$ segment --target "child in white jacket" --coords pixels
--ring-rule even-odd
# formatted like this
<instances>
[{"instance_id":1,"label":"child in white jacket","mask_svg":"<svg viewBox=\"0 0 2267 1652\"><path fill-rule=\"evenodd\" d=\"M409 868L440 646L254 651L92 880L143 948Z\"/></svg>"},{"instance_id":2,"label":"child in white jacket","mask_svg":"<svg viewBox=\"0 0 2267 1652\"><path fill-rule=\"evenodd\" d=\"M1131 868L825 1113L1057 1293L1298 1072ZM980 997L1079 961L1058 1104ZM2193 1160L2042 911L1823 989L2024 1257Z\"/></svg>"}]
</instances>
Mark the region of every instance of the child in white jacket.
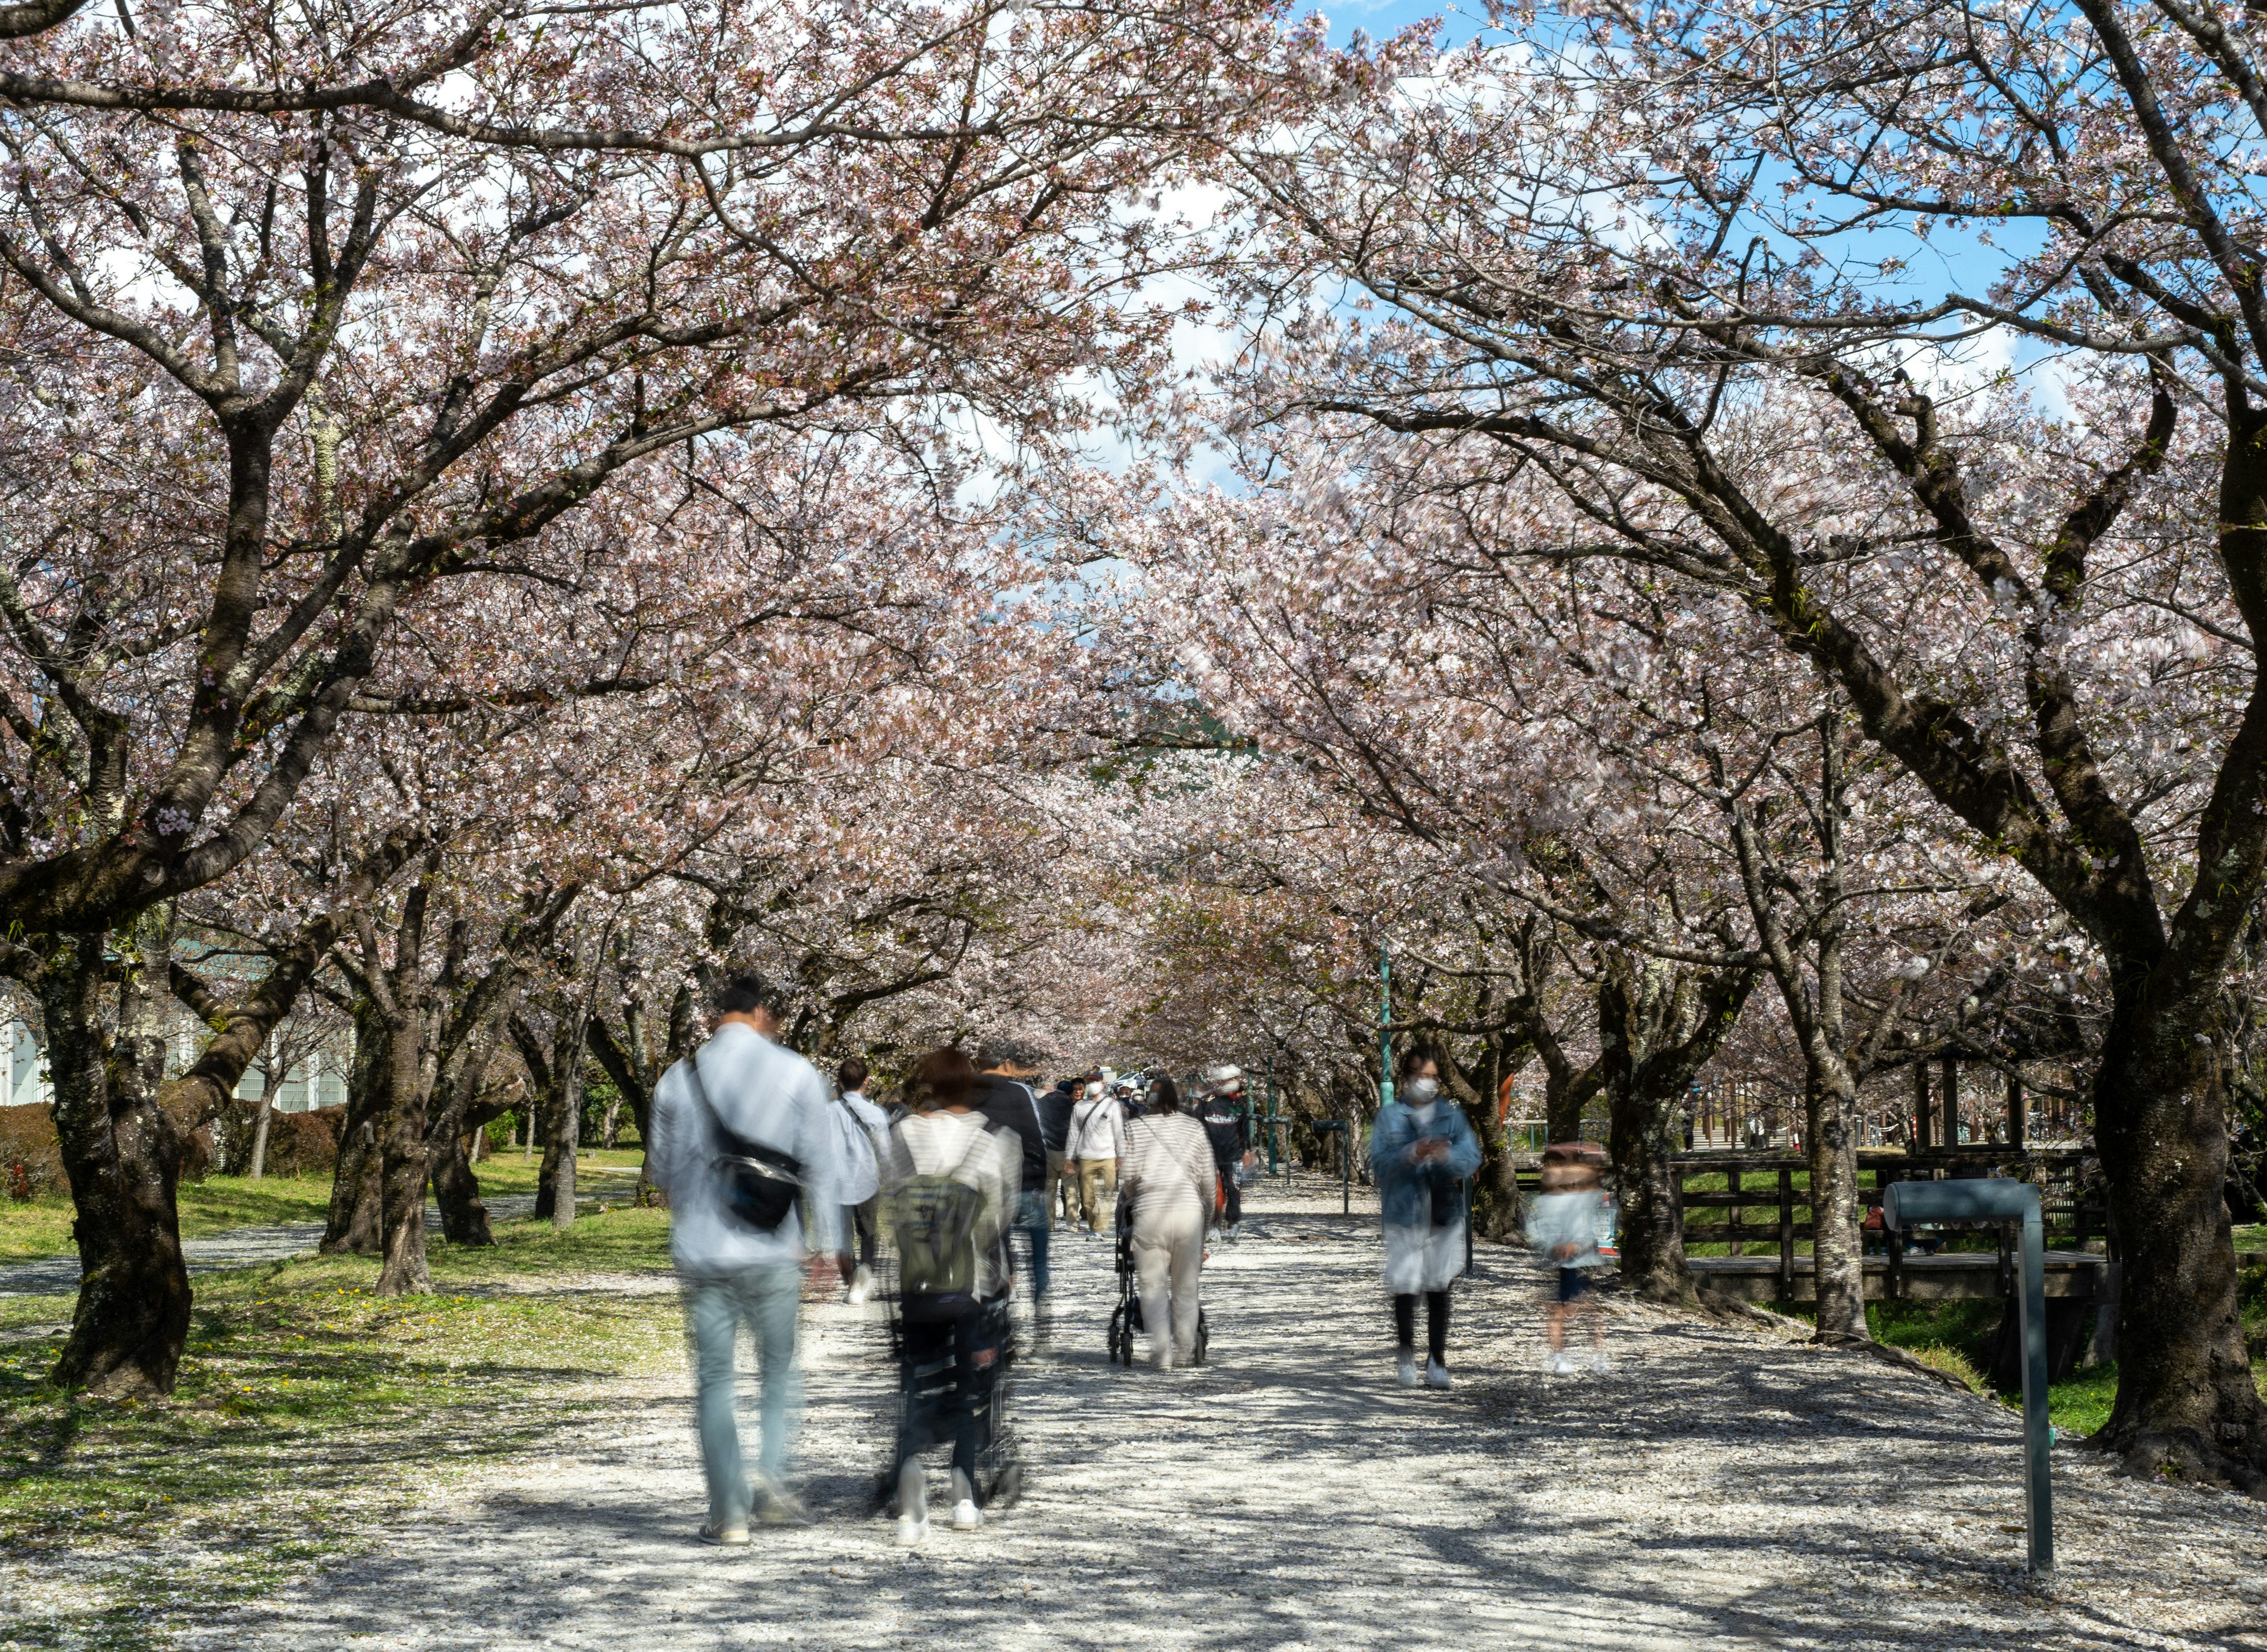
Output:
<instances>
[{"instance_id":1,"label":"child in white jacket","mask_svg":"<svg viewBox=\"0 0 2267 1652\"><path fill-rule=\"evenodd\" d=\"M1556 1290L1546 1312L1552 1373L1567 1374L1576 1368L1565 1351L1566 1319L1570 1313L1583 1313L1591 1322L1591 1369L1603 1372L1610 1368L1604 1349L1604 1327L1590 1273L1604 1264L1597 1247L1606 1210L1597 1159L1603 1155L1588 1144L1557 1144L1545 1150L1542 1172L1542 1193L1528 1211L1527 1232L1531 1246L1555 1271Z\"/></svg>"}]
</instances>

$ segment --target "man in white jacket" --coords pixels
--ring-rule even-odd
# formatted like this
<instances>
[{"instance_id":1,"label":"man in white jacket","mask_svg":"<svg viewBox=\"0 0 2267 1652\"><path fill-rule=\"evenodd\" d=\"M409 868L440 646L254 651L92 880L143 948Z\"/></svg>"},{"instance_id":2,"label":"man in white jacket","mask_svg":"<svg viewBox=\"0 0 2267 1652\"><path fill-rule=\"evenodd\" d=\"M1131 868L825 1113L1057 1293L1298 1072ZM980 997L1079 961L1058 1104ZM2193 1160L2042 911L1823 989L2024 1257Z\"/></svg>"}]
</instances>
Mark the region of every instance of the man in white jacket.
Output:
<instances>
[{"instance_id":1,"label":"man in white jacket","mask_svg":"<svg viewBox=\"0 0 2267 1652\"><path fill-rule=\"evenodd\" d=\"M1110 1093L1101 1071L1090 1077L1083 1094L1073 1106L1067 1139L1067 1153L1086 1231L1091 1234L1102 1229L1104 1200L1114 1195L1126 1151L1126 1122L1123 1106Z\"/></svg>"},{"instance_id":2,"label":"man in white jacket","mask_svg":"<svg viewBox=\"0 0 2267 1652\"><path fill-rule=\"evenodd\" d=\"M775 1042L784 997L764 978L750 973L730 980L715 999L714 1034L693 1056L671 1067L655 1089L649 1179L670 1195L672 1258L680 1278L697 1378L696 1417L708 1492L709 1517L701 1538L715 1544L745 1545L752 1506L768 1524L800 1524L806 1516L788 1483L790 1440L800 1403L796 1327L805 1264L823 1288L832 1285L835 1255L842 1246L838 1147L829 1084L809 1062ZM730 1210L719 1160L730 1137L796 1161L803 1188L794 1210L769 1231L756 1228ZM757 1344L760 1377L759 1505L745 1479L737 1423L736 1341L743 1319Z\"/></svg>"}]
</instances>

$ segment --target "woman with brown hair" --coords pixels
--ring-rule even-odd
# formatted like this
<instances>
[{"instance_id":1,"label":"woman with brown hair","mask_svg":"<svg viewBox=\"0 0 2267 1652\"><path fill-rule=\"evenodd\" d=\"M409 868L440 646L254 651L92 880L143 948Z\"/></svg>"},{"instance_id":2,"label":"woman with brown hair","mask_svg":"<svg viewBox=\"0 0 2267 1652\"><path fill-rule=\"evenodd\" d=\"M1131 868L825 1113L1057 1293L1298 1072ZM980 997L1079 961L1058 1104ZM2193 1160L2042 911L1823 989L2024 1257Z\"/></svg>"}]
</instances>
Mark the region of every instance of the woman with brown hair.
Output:
<instances>
[{"instance_id":1,"label":"woman with brown hair","mask_svg":"<svg viewBox=\"0 0 2267 1652\"><path fill-rule=\"evenodd\" d=\"M899 1330L902 1412L896 1451L898 1539L907 1546L922 1541L928 1528L924 1452L938 1444L950 1446L953 1529L972 1531L983 1524L976 1496L976 1458L1005 1322L1000 1312L1011 1284L1005 1237L1021 1179L1021 1148L1013 1136L995 1132L973 1107L976 1071L965 1052L945 1048L921 1058L906 1089L912 1111L892 1126L880 1166L882 1197L899 1266Z\"/></svg>"}]
</instances>

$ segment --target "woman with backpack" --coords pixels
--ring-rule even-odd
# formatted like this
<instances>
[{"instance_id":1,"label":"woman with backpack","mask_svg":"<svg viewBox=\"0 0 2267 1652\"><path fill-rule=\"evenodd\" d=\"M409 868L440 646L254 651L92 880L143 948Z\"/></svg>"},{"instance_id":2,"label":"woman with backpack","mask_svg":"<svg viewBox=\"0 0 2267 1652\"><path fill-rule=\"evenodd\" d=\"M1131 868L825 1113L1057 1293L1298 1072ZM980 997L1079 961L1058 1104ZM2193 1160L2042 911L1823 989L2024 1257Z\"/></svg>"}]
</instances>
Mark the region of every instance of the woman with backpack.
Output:
<instances>
[{"instance_id":1,"label":"woman with backpack","mask_svg":"<svg viewBox=\"0 0 2267 1652\"><path fill-rule=\"evenodd\" d=\"M1380 1197L1386 1257L1385 1276L1395 1312L1398 1382L1408 1388L1420 1382L1414 1351L1415 1306L1420 1293L1427 1304L1428 1355L1422 1380L1426 1386L1444 1390L1451 1385L1445 1361L1450 1283L1464 1271L1466 1239L1466 1187L1482 1158L1478 1138L1458 1105L1441 1094L1438 1058L1421 1045L1408 1051L1402 1064L1402 1082L1395 1103L1383 1109L1372 1134L1369 1156Z\"/></svg>"},{"instance_id":2,"label":"woman with backpack","mask_svg":"<svg viewBox=\"0 0 2267 1652\"><path fill-rule=\"evenodd\" d=\"M953 1529L971 1531L983 1524L976 1497L976 1461L1005 1324L1002 1312L1011 1283L1005 1235L1015 1213L1021 1174L1021 1144L1012 1135L994 1131L973 1107L976 1071L965 1052L949 1049L933 1052L918 1063L906 1091L912 1109L891 1128L879 1169L882 1195L899 1268L899 1350L902 1414L895 1456L899 1542L910 1546L927 1536L928 1502L923 1453L939 1444L950 1445Z\"/></svg>"},{"instance_id":3,"label":"woman with backpack","mask_svg":"<svg viewBox=\"0 0 2267 1652\"><path fill-rule=\"evenodd\" d=\"M1177 1086L1163 1075L1153 1085L1146 1114L1126 1124L1126 1155L1119 1196L1130 1213L1131 1239L1144 1325L1150 1339L1153 1365L1161 1371L1194 1360L1199 1325L1200 1275L1205 1232L1213 1221L1217 1194L1215 1166L1210 1142L1200 1122L1183 1111Z\"/></svg>"}]
</instances>

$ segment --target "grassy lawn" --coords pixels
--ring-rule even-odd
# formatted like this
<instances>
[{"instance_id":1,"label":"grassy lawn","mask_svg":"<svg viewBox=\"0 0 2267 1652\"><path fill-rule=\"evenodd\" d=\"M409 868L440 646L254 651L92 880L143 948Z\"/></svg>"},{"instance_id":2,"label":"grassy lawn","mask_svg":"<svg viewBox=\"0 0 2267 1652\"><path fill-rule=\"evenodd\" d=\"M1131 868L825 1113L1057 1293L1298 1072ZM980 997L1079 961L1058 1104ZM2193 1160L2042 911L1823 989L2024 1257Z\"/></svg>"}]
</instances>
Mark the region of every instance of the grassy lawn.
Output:
<instances>
[{"instance_id":1,"label":"grassy lawn","mask_svg":"<svg viewBox=\"0 0 2267 1652\"><path fill-rule=\"evenodd\" d=\"M244 1227L324 1221L327 1212L332 1181L327 1174L315 1177L266 1177L257 1181L240 1176L214 1175L180 1186L177 1202L183 1238L202 1238ZM25 1202L0 1202L0 1266L68 1254L74 1248L69 1198L55 1195ZM617 1174L593 1176L594 1170L635 1173L643 1159L639 1149L587 1151L578 1159L579 1192L584 1197L628 1188L626 1177ZM485 1195L533 1195L540 1161L524 1161L516 1151L483 1160L476 1168Z\"/></svg>"},{"instance_id":2,"label":"grassy lawn","mask_svg":"<svg viewBox=\"0 0 2267 1652\"><path fill-rule=\"evenodd\" d=\"M353 1547L370 1526L460 1470L512 1453L572 1416L604 1406L605 1385L624 1374L675 1369L683 1360L681 1319L673 1295L623 1296L563 1289L583 1275L667 1267L666 1214L626 1208L580 1220L564 1235L532 1221L499 1224L497 1246L472 1252L433 1243L434 1297L381 1300L371 1295L376 1262L354 1257L300 1260L199 1277L190 1342L175 1395L163 1403L111 1403L64 1395L44 1382L69 1296L0 1298L0 1596L11 1602L5 1643L26 1648L150 1648L167 1644L168 1623L263 1596L290 1576Z\"/></svg>"},{"instance_id":3,"label":"grassy lawn","mask_svg":"<svg viewBox=\"0 0 2267 1652\"><path fill-rule=\"evenodd\" d=\"M1989 1392L1985 1379L1997 1337L2003 1305L1995 1300L1958 1300L1935 1303L1869 1303L1867 1309L1869 1330L1878 1341L1906 1349L1925 1363L1959 1378L1979 1394ZM2108 1422L2116 1397L2117 1366L2113 1363L2076 1369L2067 1380L2050 1386L2049 1408L2051 1422L2063 1434L2084 1437ZM2241 1288L2244 1325L2256 1380L2267 1399L2267 1255L2246 1259ZM1780 1304L1779 1311L1808 1319L1812 1310ZM2001 1396L2004 1404L2020 1406L2020 1394Z\"/></svg>"}]
</instances>

